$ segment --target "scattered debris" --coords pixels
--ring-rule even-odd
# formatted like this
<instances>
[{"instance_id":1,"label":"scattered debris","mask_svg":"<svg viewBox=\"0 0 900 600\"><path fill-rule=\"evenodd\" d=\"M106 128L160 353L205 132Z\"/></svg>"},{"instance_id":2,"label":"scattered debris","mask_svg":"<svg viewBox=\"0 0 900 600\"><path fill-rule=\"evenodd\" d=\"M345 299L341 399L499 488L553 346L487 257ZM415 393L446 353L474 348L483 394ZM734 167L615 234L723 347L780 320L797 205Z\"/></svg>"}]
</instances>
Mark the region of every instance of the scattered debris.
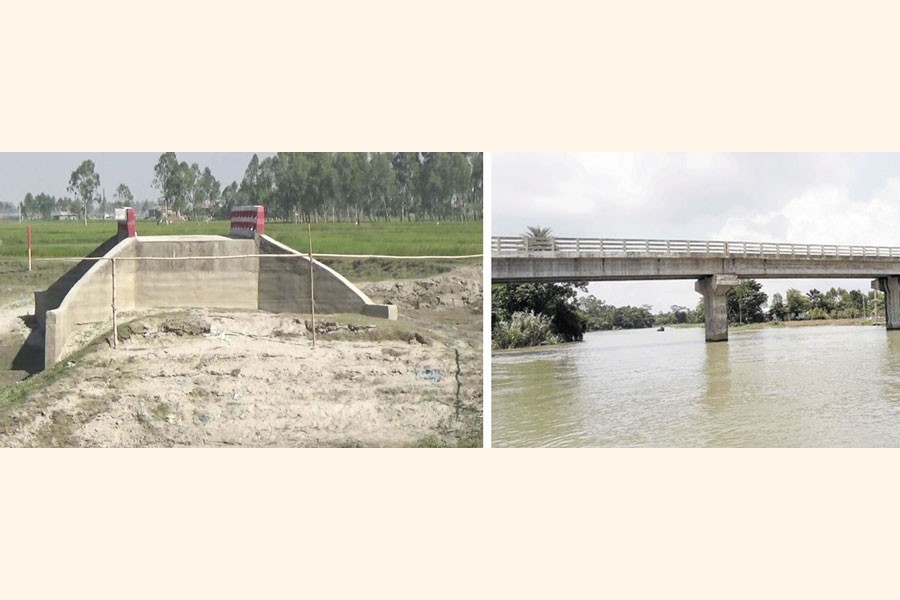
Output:
<instances>
[{"instance_id":1,"label":"scattered debris","mask_svg":"<svg viewBox=\"0 0 900 600\"><path fill-rule=\"evenodd\" d=\"M441 371L436 369L418 369L414 372L419 379L423 379L434 383L438 383L443 379L443 375Z\"/></svg>"}]
</instances>

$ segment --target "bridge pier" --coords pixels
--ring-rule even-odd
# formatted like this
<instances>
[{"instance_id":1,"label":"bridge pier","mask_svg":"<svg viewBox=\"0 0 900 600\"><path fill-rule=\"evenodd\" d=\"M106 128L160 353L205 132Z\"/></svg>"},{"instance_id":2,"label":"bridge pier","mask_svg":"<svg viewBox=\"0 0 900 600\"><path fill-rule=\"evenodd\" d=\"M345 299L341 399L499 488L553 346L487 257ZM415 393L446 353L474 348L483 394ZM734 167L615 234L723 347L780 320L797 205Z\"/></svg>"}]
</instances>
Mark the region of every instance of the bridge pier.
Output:
<instances>
[{"instance_id":1,"label":"bridge pier","mask_svg":"<svg viewBox=\"0 0 900 600\"><path fill-rule=\"evenodd\" d=\"M886 329L900 329L900 276L891 276L876 279L872 281L872 288L885 293L885 319Z\"/></svg>"},{"instance_id":2,"label":"bridge pier","mask_svg":"<svg viewBox=\"0 0 900 600\"><path fill-rule=\"evenodd\" d=\"M712 275L703 277L696 281L694 289L704 297L705 338L707 342L728 341L727 304L726 294L729 290L738 285L738 277L734 275Z\"/></svg>"}]
</instances>

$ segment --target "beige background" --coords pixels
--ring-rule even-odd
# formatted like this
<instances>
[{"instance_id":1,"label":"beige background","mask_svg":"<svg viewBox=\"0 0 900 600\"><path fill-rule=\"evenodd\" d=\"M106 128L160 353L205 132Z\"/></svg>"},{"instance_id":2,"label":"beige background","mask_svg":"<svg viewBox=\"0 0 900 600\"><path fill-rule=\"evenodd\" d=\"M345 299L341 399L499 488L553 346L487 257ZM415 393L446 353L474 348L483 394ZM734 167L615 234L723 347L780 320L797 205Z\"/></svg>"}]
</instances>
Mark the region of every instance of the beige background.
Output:
<instances>
[{"instance_id":1,"label":"beige background","mask_svg":"<svg viewBox=\"0 0 900 600\"><path fill-rule=\"evenodd\" d=\"M330 3L311 8L285 2L177 2L165 0L125 9L118 1L4 6L1 150L470 150L899 150L896 16L888 2L758 2L726 7L724 2L640 2L597 8L597 2L452 2ZM589 597L616 598L876 598L894 595L893 552L898 531L897 451L330 451L14 451L0 450L3 596L13 598L331 598Z\"/></svg>"}]
</instances>

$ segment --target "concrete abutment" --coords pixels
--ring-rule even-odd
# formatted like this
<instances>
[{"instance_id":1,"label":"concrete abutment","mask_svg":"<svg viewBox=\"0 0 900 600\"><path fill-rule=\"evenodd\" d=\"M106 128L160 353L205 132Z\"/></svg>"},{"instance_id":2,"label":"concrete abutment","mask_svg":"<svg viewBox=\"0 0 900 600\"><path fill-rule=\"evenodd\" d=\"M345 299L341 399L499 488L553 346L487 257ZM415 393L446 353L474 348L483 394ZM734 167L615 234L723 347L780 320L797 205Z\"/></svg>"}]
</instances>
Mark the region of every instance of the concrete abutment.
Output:
<instances>
[{"instance_id":1,"label":"concrete abutment","mask_svg":"<svg viewBox=\"0 0 900 600\"><path fill-rule=\"evenodd\" d=\"M727 341L728 337L727 304L727 292L738 284L738 277L734 275L711 275L699 279L695 284L695 290L704 296L705 338L707 342Z\"/></svg>"},{"instance_id":2,"label":"concrete abutment","mask_svg":"<svg viewBox=\"0 0 900 600\"><path fill-rule=\"evenodd\" d=\"M136 236L133 210L126 209L117 235L108 240L45 291L35 292L35 315L45 334L45 368L49 368L67 354L67 344L77 325L103 322L112 317L112 259L116 259L116 311L202 307L296 313L306 313L312 310L311 269L314 278L316 311L327 314L358 313L377 318L397 319L397 306L375 303L348 280L327 266L264 235L263 207L238 207L234 212L231 237L208 235Z\"/></svg>"}]
</instances>

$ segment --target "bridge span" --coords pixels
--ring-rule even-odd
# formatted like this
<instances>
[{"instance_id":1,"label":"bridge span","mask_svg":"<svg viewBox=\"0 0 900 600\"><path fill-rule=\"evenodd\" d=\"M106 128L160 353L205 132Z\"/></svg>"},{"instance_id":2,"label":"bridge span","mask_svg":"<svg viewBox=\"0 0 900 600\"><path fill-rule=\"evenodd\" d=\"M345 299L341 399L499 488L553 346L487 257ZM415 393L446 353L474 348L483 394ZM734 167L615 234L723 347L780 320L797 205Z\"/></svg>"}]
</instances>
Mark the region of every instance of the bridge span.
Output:
<instances>
[{"instance_id":1,"label":"bridge span","mask_svg":"<svg viewBox=\"0 0 900 600\"><path fill-rule=\"evenodd\" d=\"M728 336L725 294L742 279L857 278L872 279L872 287L885 292L886 324L888 329L900 329L900 247L672 240L559 238L537 239L522 237L492 237L492 283L694 279L696 291L704 296L706 341L726 341Z\"/></svg>"}]
</instances>

